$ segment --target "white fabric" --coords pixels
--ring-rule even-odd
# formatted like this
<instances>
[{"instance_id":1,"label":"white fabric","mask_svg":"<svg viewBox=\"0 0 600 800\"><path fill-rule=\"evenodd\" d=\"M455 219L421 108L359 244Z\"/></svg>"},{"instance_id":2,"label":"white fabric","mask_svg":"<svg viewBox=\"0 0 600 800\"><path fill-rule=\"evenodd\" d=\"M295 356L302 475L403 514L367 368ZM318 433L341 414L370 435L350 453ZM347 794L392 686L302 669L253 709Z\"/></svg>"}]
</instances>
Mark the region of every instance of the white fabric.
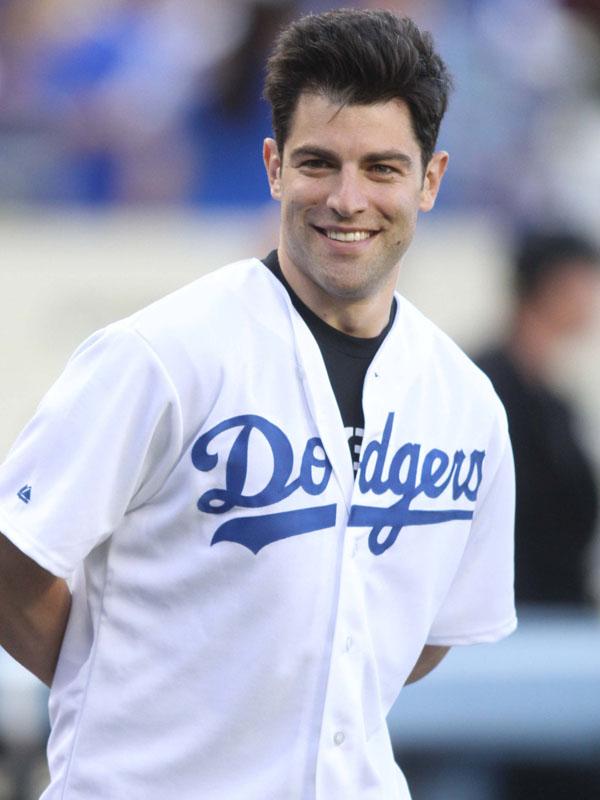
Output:
<instances>
[{"instance_id":1,"label":"white fabric","mask_svg":"<svg viewBox=\"0 0 600 800\"><path fill-rule=\"evenodd\" d=\"M219 270L90 338L75 354L0 469L0 529L26 554L73 585L73 608L52 690L49 753L52 782L43 800L197 800L355 800L406 800L410 793L394 762L385 717L426 642L444 644L493 641L515 628L512 582L513 473L505 415L488 381L454 345L401 296L394 325L370 367L364 386L365 436L356 482L340 415L317 344L276 278L255 258Z\"/></svg>"}]
</instances>

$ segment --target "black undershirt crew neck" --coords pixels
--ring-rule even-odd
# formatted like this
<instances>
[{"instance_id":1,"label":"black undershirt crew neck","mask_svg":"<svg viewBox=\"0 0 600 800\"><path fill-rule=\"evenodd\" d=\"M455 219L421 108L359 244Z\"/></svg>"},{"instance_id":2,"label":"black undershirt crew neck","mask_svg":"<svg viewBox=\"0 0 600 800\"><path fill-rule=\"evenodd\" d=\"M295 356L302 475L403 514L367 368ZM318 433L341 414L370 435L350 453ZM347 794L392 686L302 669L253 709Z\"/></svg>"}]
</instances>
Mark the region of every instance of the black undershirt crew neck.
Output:
<instances>
[{"instance_id":1,"label":"black undershirt crew neck","mask_svg":"<svg viewBox=\"0 0 600 800\"><path fill-rule=\"evenodd\" d=\"M364 416L362 404L362 395L365 376L371 362L393 324L396 312L396 300L392 303L388 324L377 337L369 338L356 337L342 332L326 323L304 304L289 285L282 272L278 260L277 251L273 251L262 261L285 287L289 294L292 303L307 325L316 340L321 352L340 412L347 435L354 471L357 471L364 430Z\"/></svg>"}]
</instances>

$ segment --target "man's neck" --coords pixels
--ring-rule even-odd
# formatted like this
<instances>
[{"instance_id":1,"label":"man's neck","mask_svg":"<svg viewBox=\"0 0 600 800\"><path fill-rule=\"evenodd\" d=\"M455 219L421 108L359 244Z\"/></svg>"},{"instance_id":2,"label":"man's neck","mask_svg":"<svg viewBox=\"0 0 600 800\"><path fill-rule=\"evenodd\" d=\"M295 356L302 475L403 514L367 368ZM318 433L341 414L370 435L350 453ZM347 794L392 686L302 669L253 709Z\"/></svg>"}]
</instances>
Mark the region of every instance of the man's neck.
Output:
<instances>
[{"instance_id":1,"label":"man's neck","mask_svg":"<svg viewBox=\"0 0 600 800\"><path fill-rule=\"evenodd\" d=\"M278 253L281 270L287 282L304 304L327 324L346 334L362 338L373 338L378 336L389 322L395 286L395 282L380 288L377 293L365 298L340 298L330 295L289 264L284 253L279 248Z\"/></svg>"}]
</instances>

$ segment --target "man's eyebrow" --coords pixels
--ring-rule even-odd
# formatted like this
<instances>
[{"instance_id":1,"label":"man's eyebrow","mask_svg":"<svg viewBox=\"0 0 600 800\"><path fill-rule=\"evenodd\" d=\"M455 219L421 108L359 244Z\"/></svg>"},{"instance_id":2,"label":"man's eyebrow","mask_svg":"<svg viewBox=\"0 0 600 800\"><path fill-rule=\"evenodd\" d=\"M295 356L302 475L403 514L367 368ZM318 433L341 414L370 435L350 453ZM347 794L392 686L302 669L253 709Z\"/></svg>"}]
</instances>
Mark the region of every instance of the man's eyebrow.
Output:
<instances>
[{"instance_id":1,"label":"man's eyebrow","mask_svg":"<svg viewBox=\"0 0 600 800\"><path fill-rule=\"evenodd\" d=\"M412 157L401 151L392 149L384 151L370 153L364 156L363 160L370 163L388 161L397 161L401 162L407 166L412 168L413 162Z\"/></svg>"},{"instance_id":2,"label":"man's eyebrow","mask_svg":"<svg viewBox=\"0 0 600 800\"><path fill-rule=\"evenodd\" d=\"M295 148L290 155L291 158L307 157L313 157L320 158L331 161L337 161L338 157L334 152L318 146L308 144Z\"/></svg>"}]
</instances>

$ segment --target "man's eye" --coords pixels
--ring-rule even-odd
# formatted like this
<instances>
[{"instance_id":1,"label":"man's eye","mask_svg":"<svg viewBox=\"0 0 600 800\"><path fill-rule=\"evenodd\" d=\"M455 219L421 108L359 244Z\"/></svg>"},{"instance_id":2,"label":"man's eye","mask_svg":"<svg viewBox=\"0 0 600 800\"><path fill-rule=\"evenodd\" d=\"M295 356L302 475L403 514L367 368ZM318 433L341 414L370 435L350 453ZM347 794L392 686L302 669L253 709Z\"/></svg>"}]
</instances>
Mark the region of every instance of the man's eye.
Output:
<instances>
[{"instance_id":1,"label":"man's eye","mask_svg":"<svg viewBox=\"0 0 600 800\"><path fill-rule=\"evenodd\" d=\"M310 169L323 169L329 167L329 163L322 159L309 159L303 162L302 162L301 166Z\"/></svg>"},{"instance_id":2,"label":"man's eye","mask_svg":"<svg viewBox=\"0 0 600 800\"><path fill-rule=\"evenodd\" d=\"M373 172L379 175L384 176L390 176L396 173L398 171L391 166L384 164L374 164L371 168Z\"/></svg>"}]
</instances>

